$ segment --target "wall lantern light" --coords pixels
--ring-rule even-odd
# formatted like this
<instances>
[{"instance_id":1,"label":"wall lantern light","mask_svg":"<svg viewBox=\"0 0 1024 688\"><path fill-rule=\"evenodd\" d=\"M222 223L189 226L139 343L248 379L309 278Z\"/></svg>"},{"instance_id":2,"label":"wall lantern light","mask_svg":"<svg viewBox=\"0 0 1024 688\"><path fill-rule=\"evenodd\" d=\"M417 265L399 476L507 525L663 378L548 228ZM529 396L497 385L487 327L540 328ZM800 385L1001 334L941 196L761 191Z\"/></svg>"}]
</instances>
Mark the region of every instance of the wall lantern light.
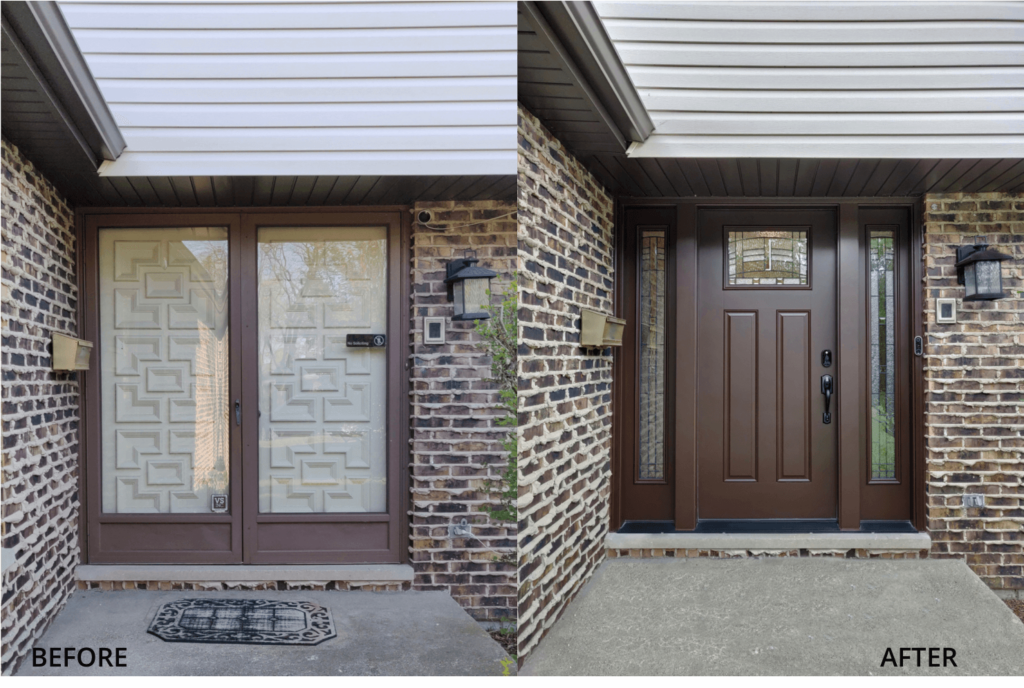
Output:
<instances>
[{"instance_id":1,"label":"wall lantern light","mask_svg":"<svg viewBox=\"0 0 1024 688\"><path fill-rule=\"evenodd\" d=\"M489 303L489 291L491 279L497 276L496 272L476 265L478 259L469 257L450 261L446 267L447 299L454 304L453 321L467 321L489 319L491 315L484 309Z\"/></svg>"},{"instance_id":2,"label":"wall lantern light","mask_svg":"<svg viewBox=\"0 0 1024 688\"><path fill-rule=\"evenodd\" d=\"M963 301L980 301L1001 299L1008 295L1002 292L1001 276L1001 261L1012 260L1012 256L1004 254L989 248L987 244L977 244L972 246L957 247L957 283L966 286L966 295Z\"/></svg>"}]
</instances>

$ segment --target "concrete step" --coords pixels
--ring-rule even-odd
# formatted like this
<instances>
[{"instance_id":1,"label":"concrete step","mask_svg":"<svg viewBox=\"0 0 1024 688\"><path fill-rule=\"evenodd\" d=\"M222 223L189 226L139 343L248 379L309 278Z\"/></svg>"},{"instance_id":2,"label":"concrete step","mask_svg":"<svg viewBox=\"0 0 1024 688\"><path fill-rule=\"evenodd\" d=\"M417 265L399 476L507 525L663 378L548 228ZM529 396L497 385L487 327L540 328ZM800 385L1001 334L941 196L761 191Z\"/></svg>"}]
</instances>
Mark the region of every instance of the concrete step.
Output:
<instances>
[{"instance_id":1,"label":"concrete step","mask_svg":"<svg viewBox=\"0 0 1024 688\"><path fill-rule=\"evenodd\" d=\"M330 583L333 589L348 589L352 588L390 590L408 589L415 575L411 566L399 564L365 565L154 565L104 564L100 565L81 565L75 570L80 589L98 588L109 589L137 588L141 582L148 588L170 589L187 583L192 588L228 587L258 585L262 587L287 589L300 586L324 586Z\"/></svg>"}]
</instances>

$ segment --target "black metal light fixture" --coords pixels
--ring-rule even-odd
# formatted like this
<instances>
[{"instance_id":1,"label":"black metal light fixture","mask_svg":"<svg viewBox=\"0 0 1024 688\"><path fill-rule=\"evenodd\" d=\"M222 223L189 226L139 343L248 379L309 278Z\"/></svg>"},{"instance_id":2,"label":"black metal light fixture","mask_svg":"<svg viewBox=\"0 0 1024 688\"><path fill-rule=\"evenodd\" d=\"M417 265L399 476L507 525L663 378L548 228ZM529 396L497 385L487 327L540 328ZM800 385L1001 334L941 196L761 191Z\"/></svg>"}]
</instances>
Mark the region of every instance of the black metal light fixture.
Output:
<instances>
[{"instance_id":1,"label":"black metal light fixture","mask_svg":"<svg viewBox=\"0 0 1024 688\"><path fill-rule=\"evenodd\" d=\"M1001 262L1014 258L989 248L988 244L980 243L972 246L957 247L957 283L965 286L966 290L964 301L980 301L1001 299L1008 296L1002 291L1001 276Z\"/></svg>"},{"instance_id":2,"label":"black metal light fixture","mask_svg":"<svg viewBox=\"0 0 1024 688\"><path fill-rule=\"evenodd\" d=\"M489 319L491 315L484 309L489 303L489 291L491 279L497 276L496 272L476 265L478 259L467 257L450 261L446 267L446 280L448 301L453 302L454 308L453 321L465 321Z\"/></svg>"}]
</instances>

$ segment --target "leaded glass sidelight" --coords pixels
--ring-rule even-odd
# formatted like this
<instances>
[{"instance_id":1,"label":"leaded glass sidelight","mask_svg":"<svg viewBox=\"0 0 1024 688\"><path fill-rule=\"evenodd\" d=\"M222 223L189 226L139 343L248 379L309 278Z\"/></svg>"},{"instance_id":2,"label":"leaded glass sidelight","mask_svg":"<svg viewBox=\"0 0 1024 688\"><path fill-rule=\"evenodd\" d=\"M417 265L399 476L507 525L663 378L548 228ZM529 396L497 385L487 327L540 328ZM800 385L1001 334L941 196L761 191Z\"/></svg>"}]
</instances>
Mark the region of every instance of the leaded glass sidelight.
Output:
<instances>
[{"instance_id":1,"label":"leaded glass sidelight","mask_svg":"<svg viewBox=\"0 0 1024 688\"><path fill-rule=\"evenodd\" d=\"M661 480L665 478L664 463L665 409L664 398L665 387L666 263L666 239L664 231L643 231L641 238L640 285L640 428L639 439L640 459L638 476L640 480Z\"/></svg>"},{"instance_id":2,"label":"leaded glass sidelight","mask_svg":"<svg viewBox=\"0 0 1024 688\"><path fill-rule=\"evenodd\" d=\"M727 286L808 286L808 231L766 230L750 231L728 231Z\"/></svg>"},{"instance_id":3,"label":"leaded glass sidelight","mask_svg":"<svg viewBox=\"0 0 1024 688\"><path fill-rule=\"evenodd\" d=\"M872 480L892 480L896 479L895 372L895 330L896 326L895 297L895 239L893 231L871 231L869 250L869 324L868 331L870 351L870 452Z\"/></svg>"}]
</instances>

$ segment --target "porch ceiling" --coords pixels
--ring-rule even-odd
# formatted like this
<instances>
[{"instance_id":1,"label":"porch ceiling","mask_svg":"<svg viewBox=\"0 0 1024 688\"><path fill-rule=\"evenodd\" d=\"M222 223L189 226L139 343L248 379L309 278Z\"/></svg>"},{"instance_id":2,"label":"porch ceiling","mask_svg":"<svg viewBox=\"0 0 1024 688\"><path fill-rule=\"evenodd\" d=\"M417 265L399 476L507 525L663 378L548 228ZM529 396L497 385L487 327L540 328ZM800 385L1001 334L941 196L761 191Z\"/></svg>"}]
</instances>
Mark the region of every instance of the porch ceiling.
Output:
<instances>
[{"instance_id":1,"label":"porch ceiling","mask_svg":"<svg viewBox=\"0 0 1024 688\"><path fill-rule=\"evenodd\" d=\"M929 193L978 192L1018 192L1024 190L1024 159L826 159L786 158L627 158L623 155L580 151L578 156L597 178L615 195L662 197L714 196L719 197L911 197Z\"/></svg>"},{"instance_id":2,"label":"porch ceiling","mask_svg":"<svg viewBox=\"0 0 1024 688\"><path fill-rule=\"evenodd\" d=\"M410 204L418 201L471 200L492 200L513 201L516 196L516 175L430 176L269 176L247 177L194 176L188 177L99 177L94 175L66 192L71 202L80 206L145 207L321 206Z\"/></svg>"}]
</instances>

